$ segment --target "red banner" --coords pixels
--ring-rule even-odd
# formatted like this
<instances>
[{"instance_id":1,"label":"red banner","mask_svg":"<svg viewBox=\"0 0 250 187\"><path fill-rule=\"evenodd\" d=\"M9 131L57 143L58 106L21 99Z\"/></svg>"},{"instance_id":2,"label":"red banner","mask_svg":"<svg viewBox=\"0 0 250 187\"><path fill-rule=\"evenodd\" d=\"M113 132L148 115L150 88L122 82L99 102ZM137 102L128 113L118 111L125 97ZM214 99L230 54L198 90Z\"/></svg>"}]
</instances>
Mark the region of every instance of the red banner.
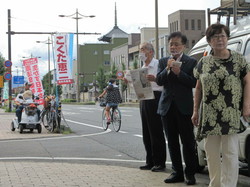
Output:
<instances>
[{"instance_id":1,"label":"red banner","mask_svg":"<svg viewBox=\"0 0 250 187\"><path fill-rule=\"evenodd\" d=\"M38 59L36 58L31 58L29 59L23 60L23 65L25 69L27 76L28 82L32 84L32 86L30 88L33 94L37 96L39 96L40 99L36 101L41 105L44 103L44 92L42 82L40 78L40 75L38 65Z\"/></svg>"}]
</instances>

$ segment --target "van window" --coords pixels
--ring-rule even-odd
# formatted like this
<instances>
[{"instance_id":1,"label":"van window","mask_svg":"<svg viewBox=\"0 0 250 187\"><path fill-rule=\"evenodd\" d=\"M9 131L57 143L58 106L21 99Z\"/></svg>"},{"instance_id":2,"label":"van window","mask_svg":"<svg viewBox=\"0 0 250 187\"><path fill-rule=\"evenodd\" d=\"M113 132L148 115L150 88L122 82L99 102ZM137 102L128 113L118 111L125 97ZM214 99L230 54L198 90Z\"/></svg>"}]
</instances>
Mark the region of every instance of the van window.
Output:
<instances>
[{"instance_id":1,"label":"van window","mask_svg":"<svg viewBox=\"0 0 250 187\"><path fill-rule=\"evenodd\" d=\"M247 42L244 54L247 62L250 63L250 41L247 41Z\"/></svg>"},{"instance_id":2,"label":"van window","mask_svg":"<svg viewBox=\"0 0 250 187\"><path fill-rule=\"evenodd\" d=\"M237 43L229 43L227 47L227 48L235 51L240 52L241 47L241 43L239 42L235 42Z\"/></svg>"},{"instance_id":3,"label":"van window","mask_svg":"<svg viewBox=\"0 0 250 187\"><path fill-rule=\"evenodd\" d=\"M203 57L205 50L205 48L203 48L200 50L194 51L190 53L190 56L194 58L198 61Z\"/></svg>"}]
</instances>

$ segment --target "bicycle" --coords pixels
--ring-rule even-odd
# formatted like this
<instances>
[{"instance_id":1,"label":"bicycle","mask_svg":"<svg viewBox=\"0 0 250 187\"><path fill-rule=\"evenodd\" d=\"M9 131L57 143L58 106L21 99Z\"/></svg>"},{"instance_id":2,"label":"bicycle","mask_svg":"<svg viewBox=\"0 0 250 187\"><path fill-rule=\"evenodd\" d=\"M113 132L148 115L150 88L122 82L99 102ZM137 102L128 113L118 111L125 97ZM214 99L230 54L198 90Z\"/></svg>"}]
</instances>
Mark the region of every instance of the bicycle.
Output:
<instances>
[{"instance_id":1,"label":"bicycle","mask_svg":"<svg viewBox=\"0 0 250 187\"><path fill-rule=\"evenodd\" d=\"M121 127L121 112L118 107L119 106L115 106L111 107L110 111L110 115L111 119L110 120L110 125L111 123L113 127L116 132L120 132L119 131ZM102 112L102 126L105 132L108 129L109 125L108 121L107 120L106 113L105 115L106 111L106 108L104 108ZM103 98L100 98L100 106L105 107L106 105L106 103L105 103Z\"/></svg>"},{"instance_id":2,"label":"bicycle","mask_svg":"<svg viewBox=\"0 0 250 187\"><path fill-rule=\"evenodd\" d=\"M44 107L41 114L41 119L42 123L47 130L51 132L54 132L56 128L59 129L60 129L61 115L61 108L60 103L58 107L56 106L56 102L54 98L53 98L48 102L48 106Z\"/></svg>"}]
</instances>

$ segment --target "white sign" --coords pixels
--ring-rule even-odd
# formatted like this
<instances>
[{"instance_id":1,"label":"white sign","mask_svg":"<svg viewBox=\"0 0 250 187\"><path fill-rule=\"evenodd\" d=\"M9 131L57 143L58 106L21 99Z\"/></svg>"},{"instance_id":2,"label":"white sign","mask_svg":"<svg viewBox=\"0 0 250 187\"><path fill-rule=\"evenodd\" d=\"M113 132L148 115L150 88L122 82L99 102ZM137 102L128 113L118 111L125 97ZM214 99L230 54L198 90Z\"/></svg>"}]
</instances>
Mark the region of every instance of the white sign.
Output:
<instances>
[{"instance_id":1,"label":"white sign","mask_svg":"<svg viewBox=\"0 0 250 187\"><path fill-rule=\"evenodd\" d=\"M73 49L70 46L70 39L69 34L58 34L54 36L54 44L55 58L56 70L56 74L57 84L61 85L64 84L71 84L73 83L71 65L71 61L70 56L71 50L69 49Z\"/></svg>"}]
</instances>

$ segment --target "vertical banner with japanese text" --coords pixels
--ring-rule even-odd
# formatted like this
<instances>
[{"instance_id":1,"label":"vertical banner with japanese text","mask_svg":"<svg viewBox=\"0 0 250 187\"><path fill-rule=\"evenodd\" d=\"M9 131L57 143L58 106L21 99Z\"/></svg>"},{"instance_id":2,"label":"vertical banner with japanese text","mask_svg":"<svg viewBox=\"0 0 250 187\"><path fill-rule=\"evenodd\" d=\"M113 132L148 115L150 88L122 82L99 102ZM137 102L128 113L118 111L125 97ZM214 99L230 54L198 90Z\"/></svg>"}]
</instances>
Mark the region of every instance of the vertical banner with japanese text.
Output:
<instances>
[{"instance_id":1,"label":"vertical banner with japanese text","mask_svg":"<svg viewBox=\"0 0 250 187\"><path fill-rule=\"evenodd\" d=\"M32 86L30 88L33 94L37 96L39 96L39 100L36 101L40 104L43 104L44 100L44 92L42 82L40 78L40 75L38 65L38 59L36 58L31 58L29 59L23 60L23 65L25 69L25 71L27 75L28 82L32 84Z\"/></svg>"},{"instance_id":2,"label":"vertical banner with japanese text","mask_svg":"<svg viewBox=\"0 0 250 187\"><path fill-rule=\"evenodd\" d=\"M73 37L71 37L71 34L68 34L62 33L60 34L56 34L54 37L54 50L55 58L56 72L57 84L61 85L64 84L71 84L73 83L72 72L72 55Z\"/></svg>"}]
</instances>

